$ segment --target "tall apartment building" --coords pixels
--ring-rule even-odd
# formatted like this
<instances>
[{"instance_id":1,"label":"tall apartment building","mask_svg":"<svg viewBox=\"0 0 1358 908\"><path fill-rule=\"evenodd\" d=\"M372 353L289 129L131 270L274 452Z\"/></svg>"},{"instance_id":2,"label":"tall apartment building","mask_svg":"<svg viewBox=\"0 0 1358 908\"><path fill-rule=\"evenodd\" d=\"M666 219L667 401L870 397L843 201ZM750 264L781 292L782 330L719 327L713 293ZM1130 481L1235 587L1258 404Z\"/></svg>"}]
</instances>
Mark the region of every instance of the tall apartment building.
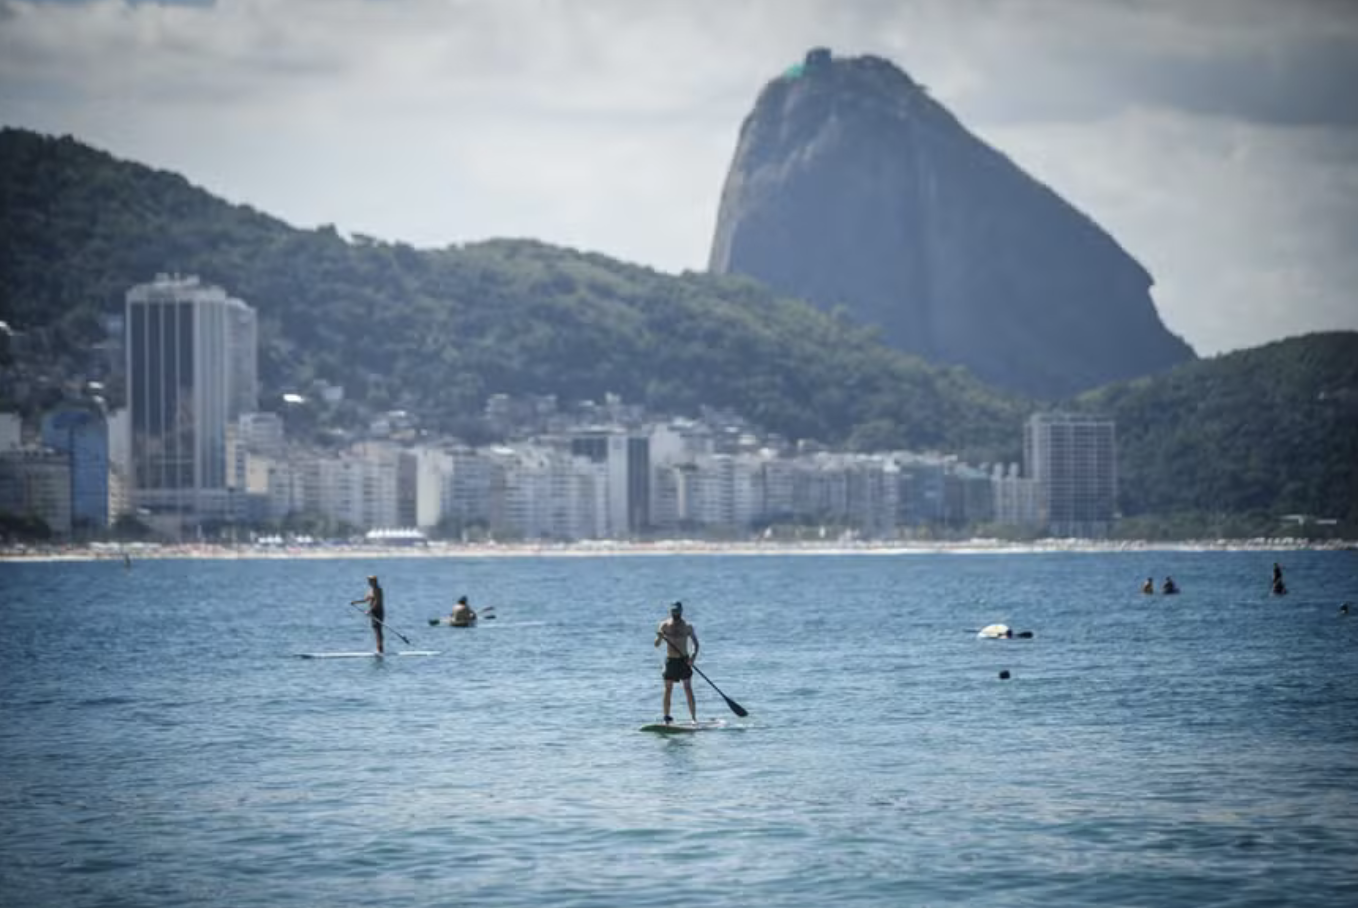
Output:
<instances>
[{"instance_id":1,"label":"tall apartment building","mask_svg":"<svg viewBox=\"0 0 1358 908\"><path fill-rule=\"evenodd\" d=\"M1025 425L1024 458L1029 477L1037 482L1039 520L1051 535L1063 537L1101 538L1108 535L1116 513L1117 471L1115 424L1111 419L1092 415L1048 411L1032 415Z\"/></svg>"},{"instance_id":2,"label":"tall apartment building","mask_svg":"<svg viewBox=\"0 0 1358 908\"><path fill-rule=\"evenodd\" d=\"M108 412L106 419L108 434L108 511L111 523L132 511L131 490L130 415L126 407Z\"/></svg>"},{"instance_id":3,"label":"tall apartment building","mask_svg":"<svg viewBox=\"0 0 1358 908\"><path fill-rule=\"evenodd\" d=\"M993 509L995 522L1003 525L1024 526L1040 526L1040 517L1038 503L1038 485L1035 479L1021 477L1017 463L1006 466L994 465L991 476L991 484L994 501Z\"/></svg>"},{"instance_id":4,"label":"tall apartment building","mask_svg":"<svg viewBox=\"0 0 1358 908\"><path fill-rule=\"evenodd\" d=\"M180 525L223 515L230 509L236 470L228 449L228 427L242 414L258 408L256 312L218 287L201 284L197 278L159 275L154 282L133 287L126 295L126 350L133 506L173 518Z\"/></svg>"},{"instance_id":5,"label":"tall apartment building","mask_svg":"<svg viewBox=\"0 0 1358 908\"><path fill-rule=\"evenodd\" d=\"M328 517L359 530L399 527L400 511L398 501L398 458L391 456L367 456L350 454L338 456L312 456L294 460L288 469L297 488L290 492L294 500L291 504L296 513Z\"/></svg>"},{"instance_id":6,"label":"tall apartment building","mask_svg":"<svg viewBox=\"0 0 1358 908\"><path fill-rule=\"evenodd\" d=\"M606 473L607 519L607 537L622 539L651 528L651 438L646 435L634 435L620 429L608 428L575 433L569 440L570 454L604 465Z\"/></svg>"},{"instance_id":7,"label":"tall apartment building","mask_svg":"<svg viewBox=\"0 0 1358 908\"><path fill-rule=\"evenodd\" d=\"M0 452L0 512L16 515L30 515L43 521L54 534L62 537L69 536L72 530L71 470L70 458L66 453L40 448L14 448Z\"/></svg>"},{"instance_id":8,"label":"tall apartment building","mask_svg":"<svg viewBox=\"0 0 1358 908\"><path fill-rule=\"evenodd\" d=\"M67 454L70 462L70 484L71 516L74 526L88 530L101 530L109 524L109 431L104 415L95 406L66 405L44 414L41 421L41 440L45 447Z\"/></svg>"},{"instance_id":9,"label":"tall apartment building","mask_svg":"<svg viewBox=\"0 0 1358 908\"><path fill-rule=\"evenodd\" d=\"M20 415L16 413L0 413L0 452L8 450L15 450L22 446L22 423Z\"/></svg>"}]
</instances>

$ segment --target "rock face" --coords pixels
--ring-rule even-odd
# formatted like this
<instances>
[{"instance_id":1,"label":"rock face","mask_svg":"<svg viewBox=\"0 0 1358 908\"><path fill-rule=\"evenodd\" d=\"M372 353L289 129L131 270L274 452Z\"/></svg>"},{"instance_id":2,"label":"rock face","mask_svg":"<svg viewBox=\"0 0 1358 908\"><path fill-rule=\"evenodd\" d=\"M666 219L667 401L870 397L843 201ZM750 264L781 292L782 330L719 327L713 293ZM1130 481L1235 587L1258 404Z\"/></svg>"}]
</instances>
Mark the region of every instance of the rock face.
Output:
<instances>
[{"instance_id":1,"label":"rock face","mask_svg":"<svg viewBox=\"0 0 1358 908\"><path fill-rule=\"evenodd\" d=\"M1190 347L1164 327L1150 298L1151 275L1096 224L967 130L903 72L881 58L832 59L828 50L816 49L802 63L765 86L744 124L723 193L710 262L712 272L745 274L827 310L840 307L859 323L880 327L887 344L938 363L961 364L994 385L1042 397L1063 397L1112 381L1154 373L1195 357Z\"/></svg>"}]
</instances>

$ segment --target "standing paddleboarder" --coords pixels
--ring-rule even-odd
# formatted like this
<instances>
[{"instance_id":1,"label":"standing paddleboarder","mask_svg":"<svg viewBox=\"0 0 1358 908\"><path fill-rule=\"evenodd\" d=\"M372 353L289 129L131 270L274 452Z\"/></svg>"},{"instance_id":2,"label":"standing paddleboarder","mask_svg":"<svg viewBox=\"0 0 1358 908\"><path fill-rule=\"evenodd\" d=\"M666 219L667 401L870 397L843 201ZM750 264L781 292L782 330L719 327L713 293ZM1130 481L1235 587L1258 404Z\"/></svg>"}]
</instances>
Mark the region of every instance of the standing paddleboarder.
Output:
<instances>
[{"instance_id":1,"label":"standing paddleboarder","mask_svg":"<svg viewBox=\"0 0 1358 908\"><path fill-rule=\"evenodd\" d=\"M350 604L368 603L367 614L370 618L376 642L376 653L384 654L383 623L385 617L384 606L384 595L376 575L368 575L369 590L363 599L355 600Z\"/></svg>"},{"instance_id":2,"label":"standing paddleboarder","mask_svg":"<svg viewBox=\"0 0 1358 908\"><path fill-rule=\"evenodd\" d=\"M671 606L669 618L661 622L658 627L654 646L659 647L662 641L667 644L666 659L663 675L664 681L663 712L665 724L673 723L671 712L672 688L675 681L682 681L691 718L697 724L695 700L691 683L694 661L698 655L699 643L694 627L682 618L683 607L681 602L677 601ZM688 644L691 639L693 652L689 652Z\"/></svg>"}]
</instances>

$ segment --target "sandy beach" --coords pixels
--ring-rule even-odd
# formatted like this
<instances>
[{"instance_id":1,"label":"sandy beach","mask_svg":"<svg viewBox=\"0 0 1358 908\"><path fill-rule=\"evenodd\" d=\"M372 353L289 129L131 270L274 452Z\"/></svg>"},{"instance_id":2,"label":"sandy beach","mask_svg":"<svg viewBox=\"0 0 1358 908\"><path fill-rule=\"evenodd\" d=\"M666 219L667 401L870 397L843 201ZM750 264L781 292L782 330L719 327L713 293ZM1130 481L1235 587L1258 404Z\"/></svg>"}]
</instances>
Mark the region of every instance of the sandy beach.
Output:
<instances>
[{"instance_id":1,"label":"sandy beach","mask_svg":"<svg viewBox=\"0 0 1358 908\"><path fill-rule=\"evenodd\" d=\"M1358 551L1358 540L1319 541L1285 537L1238 540L1153 541L1062 539L1016 542L1000 540L855 542L823 541L801 543L760 541L744 542L713 542L697 540L670 540L650 542L592 541L565 544L497 543L471 544L436 542L420 545L321 544L302 546L242 544L210 544L98 543L81 546L13 546L0 550L0 562L121 560L125 556L132 559L314 559L552 557L653 556L678 555L781 556L799 555L896 556L943 554L991 554L1148 552L1342 550Z\"/></svg>"}]
</instances>

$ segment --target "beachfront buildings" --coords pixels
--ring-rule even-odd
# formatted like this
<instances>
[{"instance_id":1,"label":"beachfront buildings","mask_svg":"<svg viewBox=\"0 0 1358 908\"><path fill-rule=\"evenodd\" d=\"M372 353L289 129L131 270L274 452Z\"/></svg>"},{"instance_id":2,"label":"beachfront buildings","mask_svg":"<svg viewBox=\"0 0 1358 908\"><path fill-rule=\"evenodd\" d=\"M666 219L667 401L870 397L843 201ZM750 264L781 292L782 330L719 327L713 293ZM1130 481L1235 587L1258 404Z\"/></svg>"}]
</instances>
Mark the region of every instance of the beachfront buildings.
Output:
<instances>
[{"instance_id":1,"label":"beachfront buildings","mask_svg":"<svg viewBox=\"0 0 1358 908\"><path fill-rule=\"evenodd\" d=\"M1036 533L1049 512L1039 479L1020 476L1017 465L977 468L948 455L909 452L855 453L768 447L752 435L718 433L690 419L619 425L594 425L481 447L455 442L359 442L342 451L306 451L270 443L249 443L250 431L237 430L245 461L246 508L253 519L284 523L295 517L321 518L359 530L415 526L435 537L562 541L694 536L734 539L778 529L866 539L929 538L992 525L1017 526ZM1086 521L1079 526L1060 525L1067 533L1104 533L1107 525Z\"/></svg>"},{"instance_id":2,"label":"beachfront buildings","mask_svg":"<svg viewBox=\"0 0 1358 908\"><path fill-rule=\"evenodd\" d=\"M125 345L128 407L131 504L141 513L174 525L232 514L237 468L228 453L228 428L241 414L257 410L257 329L254 309L217 287L204 284L194 277L159 275L153 282L135 286L126 294Z\"/></svg>"},{"instance_id":3,"label":"beachfront buildings","mask_svg":"<svg viewBox=\"0 0 1358 908\"><path fill-rule=\"evenodd\" d=\"M1108 535L1116 515L1117 471L1115 426L1112 420L1095 415L1056 411L1033 414L1026 423L1024 437L1024 460L1028 475L1036 484L1039 523L1054 537L1100 538Z\"/></svg>"},{"instance_id":4,"label":"beachfront buildings","mask_svg":"<svg viewBox=\"0 0 1358 908\"><path fill-rule=\"evenodd\" d=\"M550 396L521 401L496 395L486 409L510 438L480 447L424 434L412 414L394 410L371 422L361 441L319 450L288 434L290 414L255 412L254 312L243 303L192 278L163 277L128 291L126 319L127 407L111 411L54 411L42 421L46 456L10 457L2 463L9 512L50 514L53 529L131 514L171 538L232 535L246 527L296 529L334 537L402 526L443 538L564 541L670 537L924 539L979 533L1097 537L1108 535L1115 513L1117 470L1112 421L1082 414L1038 413L1024 427L1025 476L1016 464L972 466L951 455L923 452L842 453L758 433L733 414L707 409L697 418L654 419L615 396L563 412ZM0 414L0 447L20 448L24 429L16 416ZM65 499L53 491L65 469ZM285 405L306 401L298 394L284 394ZM83 464L93 464L102 477L85 476Z\"/></svg>"},{"instance_id":5,"label":"beachfront buildings","mask_svg":"<svg viewBox=\"0 0 1358 908\"><path fill-rule=\"evenodd\" d=\"M176 534L235 532L239 525L327 526L343 536L392 527L418 528L433 537L557 541L683 537L738 539L758 535L803 538L922 539L1017 526L1022 532L1094 537L1106 535L1112 519L1116 477L1112 425L1103 420L1043 413L1026 426L1029 475L1020 475L1018 465L973 467L950 455L910 452L852 453L769 445L752 434L725 432L685 419L564 429L517 441L477 447L457 442L368 440L337 451L306 448L285 437L282 417L245 412L225 427L227 478L216 494L227 502L184 513ZM30 477L22 506L14 480L7 485L12 510L43 508L55 527L68 525L55 489L62 470L71 490L71 454L48 448L50 457L10 457L0 468ZM109 413L108 498L112 515L132 512L122 478L134 472L127 410Z\"/></svg>"}]
</instances>

